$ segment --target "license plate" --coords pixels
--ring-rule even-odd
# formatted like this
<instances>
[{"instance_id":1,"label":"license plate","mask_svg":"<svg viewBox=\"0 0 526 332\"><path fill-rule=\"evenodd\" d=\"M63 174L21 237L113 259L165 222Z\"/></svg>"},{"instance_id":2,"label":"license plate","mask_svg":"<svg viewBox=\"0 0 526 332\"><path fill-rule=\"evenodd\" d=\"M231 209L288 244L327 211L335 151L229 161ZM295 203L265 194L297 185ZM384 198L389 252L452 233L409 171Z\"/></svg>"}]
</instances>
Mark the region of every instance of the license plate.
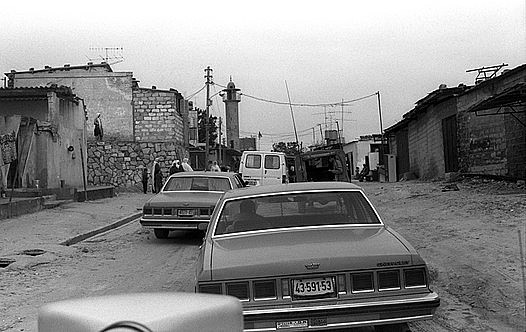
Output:
<instances>
[{"instance_id":1,"label":"license plate","mask_svg":"<svg viewBox=\"0 0 526 332\"><path fill-rule=\"evenodd\" d=\"M257 184L257 180L248 179L247 181L246 179L247 184L251 186L256 186Z\"/></svg>"},{"instance_id":2,"label":"license plate","mask_svg":"<svg viewBox=\"0 0 526 332\"><path fill-rule=\"evenodd\" d=\"M194 214L194 209L178 209L178 215L181 216L193 216Z\"/></svg>"},{"instance_id":3,"label":"license plate","mask_svg":"<svg viewBox=\"0 0 526 332\"><path fill-rule=\"evenodd\" d=\"M277 329L299 328L302 327L308 327L308 320L303 320L284 321L280 321L276 322L276 325Z\"/></svg>"},{"instance_id":4,"label":"license plate","mask_svg":"<svg viewBox=\"0 0 526 332\"><path fill-rule=\"evenodd\" d=\"M295 279L293 279L293 296L298 297L310 297L323 296L333 294L335 294L335 286L334 277L326 277L324 278Z\"/></svg>"}]
</instances>

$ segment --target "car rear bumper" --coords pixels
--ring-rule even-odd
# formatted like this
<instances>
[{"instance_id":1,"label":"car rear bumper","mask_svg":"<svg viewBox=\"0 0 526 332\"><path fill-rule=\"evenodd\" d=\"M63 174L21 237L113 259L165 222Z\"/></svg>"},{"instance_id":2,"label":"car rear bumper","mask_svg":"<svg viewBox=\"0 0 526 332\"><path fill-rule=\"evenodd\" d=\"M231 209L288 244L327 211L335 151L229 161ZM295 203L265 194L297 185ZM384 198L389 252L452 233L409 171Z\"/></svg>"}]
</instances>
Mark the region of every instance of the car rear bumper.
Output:
<instances>
[{"instance_id":1,"label":"car rear bumper","mask_svg":"<svg viewBox=\"0 0 526 332\"><path fill-rule=\"evenodd\" d=\"M425 295L404 299L397 299L357 302L340 302L336 304L301 306L290 306L277 308L261 309L245 308L243 312L245 326L244 331L280 331L282 328L287 331L321 330L339 328L347 328L388 324L395 324L427 319L431 319L440 303L439 296L435 292Z\"/></svg>"},{"instance_id":2,"label":"car rear bumper","mask_svg":"<svg viewBox=\"0 0 526 332\"><path fill-rule=\"evenodd\" d=\"M140 223L144 228L160 229L183 230L197 230L199 224L205 223L209 223L209 219L195 219L191 220L183 219L166 219L144 218L144 217L140 219Z\"/></svg>"}]
</instances>

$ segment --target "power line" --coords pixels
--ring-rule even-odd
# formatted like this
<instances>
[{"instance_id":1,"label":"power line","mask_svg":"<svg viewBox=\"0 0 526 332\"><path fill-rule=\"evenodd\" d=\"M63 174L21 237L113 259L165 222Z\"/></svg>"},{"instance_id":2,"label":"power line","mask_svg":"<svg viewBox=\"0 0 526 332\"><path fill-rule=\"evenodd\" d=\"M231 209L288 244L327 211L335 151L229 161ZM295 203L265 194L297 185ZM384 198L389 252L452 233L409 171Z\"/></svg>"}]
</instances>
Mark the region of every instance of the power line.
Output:
<instances>
[{"instance_id":1,"label":"power line","mask_svg":"<svg viewBox=\"0 0 526 332\"><path fill-rule=\"evenodd\" d=\"M311 103L291 103L271 100L269 99L258 97L241 92L239 94L259 101L275 104L288 106L290 105L294 106L307 107L333 107L340 106L358 101L369 98L376 95L376 92L365 96L350 100L344 100L339 102L331 103L309 104ZM214 84L224 88L227 88L219 84L215 83Z\"/></svg>"},{"instance_id":2,"label":"power line","mask_svg":"<svg viewBox=\"0 0 526 332\"><path fill-rule=\"evenodd\" d=\"M204 85L204 86L199 89L199 90L187 97L184 99L188 100L192 98L196 95L202 91L206 88L206 85Z\"/></svg>"}]
</instances>

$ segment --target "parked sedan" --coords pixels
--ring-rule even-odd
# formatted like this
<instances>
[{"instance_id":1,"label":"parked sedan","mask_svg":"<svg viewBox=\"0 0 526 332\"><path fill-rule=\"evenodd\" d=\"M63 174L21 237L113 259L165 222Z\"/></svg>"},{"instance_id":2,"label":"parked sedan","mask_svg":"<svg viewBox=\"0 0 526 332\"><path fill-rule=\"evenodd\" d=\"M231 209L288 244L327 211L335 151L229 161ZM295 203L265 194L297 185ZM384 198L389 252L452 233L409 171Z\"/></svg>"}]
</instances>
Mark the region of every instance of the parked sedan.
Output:
<instances>
[{"instance_id":1,"label":"parked sedan","mask_svg":"<svg viewBox=\"0 0 526 332\"><path fill-rule=\"evenodd\" d=\"M432 318L440 302L437 294L430 289L428 270L424 261L410 244L399 234L385 225L361 189L353 184L341 182L309 182L255 187L227 192L219 201L212 217L198 260L196 274L196 292L225 294L237 297L243 303L244 331L272 331L284 329L295 331L371 326L400 330L406 322Z\"/></svg>"},{"instance_id":2,"label":"parked sedan","mask_svg":"<svg viewBox=\"0 0 526 332\"><path fill-rule=\"evenodd\" d=\"M243 184L235 174L230 172L199 172L186 172L176 173L170 176L159 193L146 202L143 208L143 215L139 222L143 227L154 229L155 236L160 239L167 238L170 230L192 230L205 229L210 220L211 215L218 200L223 193L234 188L238 188L243 187Z\"/></svg>"}]
</instances>

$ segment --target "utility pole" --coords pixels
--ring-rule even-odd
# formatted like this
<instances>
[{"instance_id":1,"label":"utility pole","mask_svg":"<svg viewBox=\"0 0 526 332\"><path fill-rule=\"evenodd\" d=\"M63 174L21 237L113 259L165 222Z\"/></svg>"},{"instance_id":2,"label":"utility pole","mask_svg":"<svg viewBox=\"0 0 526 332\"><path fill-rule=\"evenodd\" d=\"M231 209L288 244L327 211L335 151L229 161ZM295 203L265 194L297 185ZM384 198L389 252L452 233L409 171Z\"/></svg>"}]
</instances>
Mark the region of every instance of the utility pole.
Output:
<instances>
[{"instance_id":1,"label":"utility pole","mask_svg":"<svg viewBox=\"0 0 526 332\"><path fill-rule=\"evenodd\" d=\"M222 165L222 138L221 140L222 134L222 119L223 118L219 117L219 149L218 164L221 165Z\"/></svg>"},{"instance_id":2,"label":"utility pole","mask_svg":"<svg viewBox=\"0 0 526 332\"><path fill-rule=\"evenodd\" d=\"M342 144L343 144L344 134L344 100L342 97L341 112L341 124L342 128L341 129L341 136L339 136L343 139L339 142Z\"/></svg>"},{"instance_id":3,"label":"utility pole","mask_svg":"<svg viewBox=\"0 0 526 332\"><path fill-rule=\"evenodd\" d=\"M381 141L379 161L379 164L381 165L385 164L383 163L384 147L384 135L382 119L381 103L380 98L380 92L378 91L376 92L378 100L379 118L380 125Z\"/></svg>"},{"instance_id":4,"label":"utility pole","mask_svg":"<svg viewBox=\"0 0 526 332\"><path fill-rule=\"evenodd\" d=\"M206 99L205 122L205 163L204 168L208 167L210 149L209 144L209 117L210 95L210 85L212 82L212 78L211 72L213 71L209 66L204 70L206 74L204 77L206 78Z\"/></svg>"},{"instance_id":5,"label":"utility pole","mask_svg":"<svg viewBox=\"0 0 526 332\"><path fill-rule=\"evenodd\" d=\"M297 146L299 147L299 142L296 128L294 116L290 95L287 83L285 79L285 84L286 86L289 103L291 114L293 125L295 136Z\"/></svg>"}]
</instances>

